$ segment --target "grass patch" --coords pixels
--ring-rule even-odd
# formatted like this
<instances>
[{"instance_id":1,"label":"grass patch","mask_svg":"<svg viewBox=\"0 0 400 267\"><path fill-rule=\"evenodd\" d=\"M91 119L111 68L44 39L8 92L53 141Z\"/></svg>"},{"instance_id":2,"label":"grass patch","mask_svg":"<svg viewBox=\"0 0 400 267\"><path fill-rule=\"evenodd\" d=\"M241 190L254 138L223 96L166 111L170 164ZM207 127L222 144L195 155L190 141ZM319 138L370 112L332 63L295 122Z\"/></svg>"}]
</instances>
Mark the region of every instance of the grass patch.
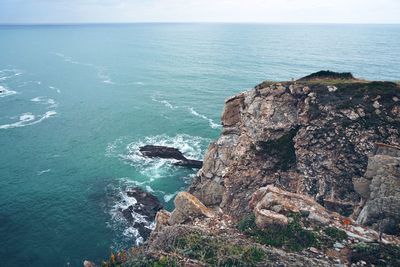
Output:
<instances>
[{"instance_id":1,"label":"grass patch","mask_svg":"<svg viewBox=\"0 0 400 267\"><path fill-rule=\"evenodd\" d=\"M365 261L368 265L383 266L400 266L400 247L398 246L382 244L383 243L360 243L353 246L349 259L351 263L355 263L361 260Z\"/></svg>"},{"instance_id":2,"label":"grass patch","mask_svg":"<svg viewBox=\"0 0 400 267\"><path fill-rule=\"evenodd\" d=\"M298 81L306 81L318 79L323 79L323 80L327 79L340 80L353 80L355 79L353 75L349 72L345 73L340 73L327 70L325 71L320 71L309 75L299 79Z\"/></svg>"},{"instance_id":3,"label":"grass patch","mask_svg":"<svg viewBox=\"0 0 400 267\"><path fill-rule=\"evenodd\" d=\"M323 230L327 236L331 238L335 241L341 241L347 239L348 236L347 236L346 232L342 230L335 227L328 227Z\"/></svg>"},{"instance_id":4,"label":"grass patch","mask_svg":"<svg viewBox=\"0 0 400 267\"><path fill-rule=\"evenodd\" d=\"M300 251L304 249L313 246L318 246L318 233L314 231L303 229L303 228L300 222L300 214L291 214L292 221L287 226L273 225L265 229L260 229L256 227L254 214L247 216L239 222L238 227L239 230L253 238L257 242L263 244L287 249L293 251Z\"/></svg>"},{"instance_id":5,"label":"grass patch","mask_svg":"<svg viewBox=\"0 0 400 267\"><path fill-rule=\"evenodd\" d=\"M249 236L257 242L263 244L286 249L293 251L300 251L308 247L327 248L331 248L335 242L347 239L347 235L344 231L334 227L321 228L317 228L313 230L304 229L302 224L307 225L308 221L301 222L301 214L297 213L288 214L292 221L286 226L272 225L265 229L260 229L256 226L254 213L246 216L238 223L237 227L240 231Z\"/></svg>"},{"instance_id":6,"label":"grass patch","mask_svg":"<svg viewBox=\"0 0 400 267\"><path fill-rule=\"evenodd\" d=\"M222 239L210 236L206 236L196 233L191 233L177 238L176 242L172 251L188 258L195 259L213 266L254 266L265 258L265 252L255 246L234 244L228 243Z\"/></svg>"}]
</instances>

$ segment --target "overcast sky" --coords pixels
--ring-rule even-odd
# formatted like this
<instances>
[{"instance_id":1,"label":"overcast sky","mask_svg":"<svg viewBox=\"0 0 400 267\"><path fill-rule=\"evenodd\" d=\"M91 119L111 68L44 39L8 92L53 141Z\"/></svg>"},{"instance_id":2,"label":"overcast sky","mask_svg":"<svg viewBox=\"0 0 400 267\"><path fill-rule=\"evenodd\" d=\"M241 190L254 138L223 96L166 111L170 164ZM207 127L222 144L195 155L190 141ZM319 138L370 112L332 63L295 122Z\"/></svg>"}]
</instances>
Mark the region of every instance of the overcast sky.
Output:
<instances>
[{"instance_id":1,"label":"overcast sky","mask_svg":"<svg viewBox=\"0 0 400 267\"><path fill-rule=\"evenodd\" d=\"M294 23L298 22L305 23L400 23L400 0L0 0L0 23L75 23L98 22L251 22Z\"/></svg>"}]
</instances>

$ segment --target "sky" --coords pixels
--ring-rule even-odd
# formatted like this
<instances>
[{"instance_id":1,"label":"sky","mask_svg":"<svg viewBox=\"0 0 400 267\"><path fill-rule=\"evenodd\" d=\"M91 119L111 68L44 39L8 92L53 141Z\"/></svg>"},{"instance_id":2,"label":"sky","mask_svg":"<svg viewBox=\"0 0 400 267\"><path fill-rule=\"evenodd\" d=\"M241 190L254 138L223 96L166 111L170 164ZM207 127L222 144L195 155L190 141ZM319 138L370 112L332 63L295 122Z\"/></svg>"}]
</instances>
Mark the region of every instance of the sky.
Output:
<instances>
[{"instance_id":1,"label":"sky","mask_svg":"<svg viewBox=\"0 0 400 267\"><path fill-rule=\"evenodd\" d=\"M0 24L42 24L77 23L140 22L246 22L269 23L400 23L400 0L0 0Z\"/></svg>"}]
</instances>

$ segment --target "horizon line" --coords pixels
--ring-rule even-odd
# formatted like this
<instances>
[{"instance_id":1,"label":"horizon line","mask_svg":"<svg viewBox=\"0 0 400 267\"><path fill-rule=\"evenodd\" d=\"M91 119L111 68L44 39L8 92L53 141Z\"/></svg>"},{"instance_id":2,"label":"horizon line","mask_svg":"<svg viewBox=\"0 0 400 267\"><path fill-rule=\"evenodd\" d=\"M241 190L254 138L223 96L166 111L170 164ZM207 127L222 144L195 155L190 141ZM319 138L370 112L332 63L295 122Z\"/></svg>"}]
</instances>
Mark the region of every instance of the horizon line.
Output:
<instances>
[{"instance_id":1,"label":"horizon line","mask_svg":"<svg viewBox=\"0 0 400 267\"><path fill-rule=\"evenodd\" d=\"M41 23L32 22L10 23L0 22L0 26L72 26L95 25L121 25L144 24L248 24L271 25L400 25L400 22L387 23L375 22L254 22L248 21L250 22L242 21L244 22L220 21L170 21L139 21L135 22L39 22Z\"/></svg>"}]
</instances>

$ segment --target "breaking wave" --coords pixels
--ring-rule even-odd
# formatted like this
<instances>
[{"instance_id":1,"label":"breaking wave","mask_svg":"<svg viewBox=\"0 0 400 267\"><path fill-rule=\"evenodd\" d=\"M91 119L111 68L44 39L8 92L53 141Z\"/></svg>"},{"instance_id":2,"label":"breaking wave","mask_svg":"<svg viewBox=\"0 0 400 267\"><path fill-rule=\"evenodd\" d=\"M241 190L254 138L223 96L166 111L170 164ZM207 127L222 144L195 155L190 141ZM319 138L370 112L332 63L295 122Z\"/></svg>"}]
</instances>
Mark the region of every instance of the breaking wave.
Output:
<instances>
[{"instance_id":1,"label":"breaking wave","mask_svg":"<svg viewBox=\"0 0 400 267\"><path fill-rule=\"evenodd\" d=\"M29 101L33 102L37 102L41 104L48 105L48 108L51 109L58 107L58 103L53 99L41 96L33 98Z\"/></svg>"},{"instance_id":2,"label":"breaking wave","mask_svg":"<svg viewBox=\"0 0 400 267\"><path fill-rule=\"evenodd\" d=\"M155 226L154 221L148 219L147 217L132 211L133 222L129 222L123 217L122 211L137 203L136 198L127 196L127 191L131 188L143 185L142 184L125 178L122 178L107 186L106 191L107 200L106 209L111 218L111 219L107 225L116 232L118 242L114 240L114 247L119 248L128 245L133 241L135 245L140 245L144 241L137 228L133 227L135 223L143 223L146 228L153 230Z\"/></svg>"},{"instance_id":3,"label":"breaking wave","mask_svg":"<svg viewBox=\"0 0 400 267\"><path fill-rule=\"evenodd\" d=\"M107 72L107 68L103 66L99 66L91 63L87 63L81 62L75 60L71 57L65 55L61 53L51 53L61 58L66 62L77 65L79 65L91 68L95 70L96 70L98 78L100 79L102 83L109 84L115 84L112 80Z\"/></svg>"},{"instance_id":4,"label":"breaking wave","mask_svg":"<svg viewBox=\"0 0 400 267\"><path fill-rule=\"evenodd\" d=\"M214 120L196 111L193 107L182 106L177 106L173 105L168 101L163 99L161 100L158 99L154 96L151 97L152 101L163 104L166 107L172 110L174 110L182 108L187 109L190 113L191 114L208 122L209 126L213 129L219 129L223 127L219 124L214 122Z\"/></svg>"},{"instance_id":5,"label":"breaking wave","mask_svg":"<svg viewBox=\"0 0 400 267\"><path fill-rule=\"evenodd\" d=\"M0 129L7 129L23 127L37 124L49 118L53 117L58 113L55 111L47 111L46 113L42 115L37 119L36 120L36 116L31 113L25 113L21 115L20 114L19 121L9 124L0 125Z\"/></svg>"},{"instance_id":6,"label":"breaking wave","mask_svg":"<svg viewBox=\"0 0 400 267\"><path fill-rule=\"evenodd\" d=\"M166 100L159 100L154 97L152 97L152 101L157 102L162 104L168 108L172 110L179 108L178 106L175 106L171 104L171 103Z\"/></svg>"},{"instance_id":7,"label":"breaking wave","mask_svg":"<svg viewBox=\"0 0 400 267\"><path fill-rule=\"evenodd\" d=\"M188 107L188 111L189 110L191 114L195 116L203 119L207 121L208 121L209 124L211 128L216 129L218 129L222 127L221 125L216 123L211 119L204 115L199 113L191 107Z\"/></svg>"},{"instance_id":8,"label":"breaking wave","mask_svg":"<svg viewBox=\"0 0 400 267\"><path fill-rule=\"evenodd\" d=\"M18 92L11 90L10 90L5 87L0 85L0 97L5 97L17 94Z\"/></svg>"}]
</instances>

